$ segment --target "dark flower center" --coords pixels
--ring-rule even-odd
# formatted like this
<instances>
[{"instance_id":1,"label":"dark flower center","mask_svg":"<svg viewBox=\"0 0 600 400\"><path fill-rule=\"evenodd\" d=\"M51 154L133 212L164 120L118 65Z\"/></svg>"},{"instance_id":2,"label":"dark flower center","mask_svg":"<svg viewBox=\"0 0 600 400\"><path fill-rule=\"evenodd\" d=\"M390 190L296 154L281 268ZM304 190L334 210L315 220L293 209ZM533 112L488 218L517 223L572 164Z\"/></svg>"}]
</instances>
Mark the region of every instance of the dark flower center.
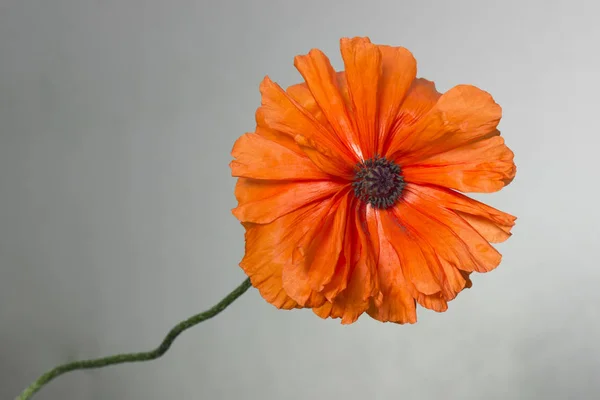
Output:
<instances>
[{"instance_id":1,"label":"dark flower center","mask_svg":"<svg viewBox=\"0 0 600 400\"><path fill-rule=\"evenodd\" d=\"M352 185L354 189L355 196L360 200L376 208L385 209L393 206L400 197L404 188L405 184L404 180L401 174L401 168L394 162L382 157L377 156L360 163L356 167L356 172L355 179Z\"/></svg>"}]
</instances>

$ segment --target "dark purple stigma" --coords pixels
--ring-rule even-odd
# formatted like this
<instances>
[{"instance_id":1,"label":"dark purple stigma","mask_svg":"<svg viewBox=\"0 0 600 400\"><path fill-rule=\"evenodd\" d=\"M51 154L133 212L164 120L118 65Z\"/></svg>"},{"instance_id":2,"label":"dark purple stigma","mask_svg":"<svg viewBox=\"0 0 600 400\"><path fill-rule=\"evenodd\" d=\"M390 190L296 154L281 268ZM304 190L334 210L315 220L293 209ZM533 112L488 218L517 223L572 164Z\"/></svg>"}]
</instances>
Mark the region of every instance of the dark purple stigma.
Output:
<instances>
[{"instance_id":1,"label":"dark purple stigma","mask_svg":"<svg viewBox=\"0 0 600 400\"><path fill-rule=\"evenodd\" d=\"M394 162L378 156L376 156L357 165L355 179L352 184L355 195L358 199L379 209L386 209L393 206L400 197L405 186L404 178L401 174L401 168Z\"/></svg>"}]
</instances>

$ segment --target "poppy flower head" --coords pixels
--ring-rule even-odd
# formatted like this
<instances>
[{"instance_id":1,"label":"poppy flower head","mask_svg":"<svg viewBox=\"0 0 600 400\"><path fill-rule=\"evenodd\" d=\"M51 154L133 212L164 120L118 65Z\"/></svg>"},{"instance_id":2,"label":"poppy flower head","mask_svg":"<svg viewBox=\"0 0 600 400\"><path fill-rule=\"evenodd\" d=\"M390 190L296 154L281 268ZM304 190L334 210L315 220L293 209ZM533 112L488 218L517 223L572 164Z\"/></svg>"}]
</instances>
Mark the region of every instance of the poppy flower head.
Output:
<instances>
[{"instance_id":1,"label":"poppy flower head","mask_svg":"<svg viewBox=\"0 0 600 400\"><path fill-rule=\"evenodd\" d=\"M470 274L487 272L497 267L502 257L491 244L507 240L516 218L470 198L459 192L496 192L511 182L516 172L513 156L497 128L502 112L489 93L470 85L459 85L441 94L431 81L416 77L416 60L406 48L372 44L368 38L342 38L340 44L345 71L335 71L324 53L316 49L295 58L294 64L305 81L284 89L266 77L260 85L262 101L256 112L255 131L241 135L232 148L231 174L238 178L235 193L239 205L232 212L245 228L245 256L239 264L266 301L281 309L310 308L322 318L339 318L348 325L365 313L382 322L416 323L416 304L442 313L462 290L471 287Z\"/></svg>"}]
</instances>

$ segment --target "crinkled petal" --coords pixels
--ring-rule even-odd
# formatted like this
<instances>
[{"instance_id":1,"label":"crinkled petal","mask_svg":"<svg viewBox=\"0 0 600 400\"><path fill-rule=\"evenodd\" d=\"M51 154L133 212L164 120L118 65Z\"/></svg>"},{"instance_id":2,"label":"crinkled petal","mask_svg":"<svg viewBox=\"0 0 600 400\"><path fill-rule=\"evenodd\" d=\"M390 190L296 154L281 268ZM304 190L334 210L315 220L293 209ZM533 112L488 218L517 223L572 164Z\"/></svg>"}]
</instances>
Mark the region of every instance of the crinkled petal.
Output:
<instances>
[{"instance_id":1,"label":"crinkled petal","mask_svg":"<svg viewBox=\"0 0 600 400\"><path fill-rule=\"evenodd\" d=\"M238 138L233 147L232 152L234 159L230 164L232 176L257 179L276 180L319 180L330 179L330 176L317 167L307 156L299 154L280 144L253 133L247 133Z\"/></svg>"},{"instance_id":2,"label":"crinkled petal","mask_svg":"<svg viewBox=\"0 0 600 400\"><path fill-rule=\"evenodd\" d=\"M381 246L382 252L380 257L386 258L392 262L396 261L397 269L393 269L387 274L382 274L386 263L379 264L381 282L389 286L382 286L382 304L372 304L370 311L373 317L380 319L385 318L394 322L404 323L408 322L412 323L416 322L416 314L413 310L415 300L423 307L439 312L447 311L447 301L453 299L465 286L465 279L462 280L462 286L458 287L456 280L456 275L462 276L456 268L446 270L447 264L438 255L427 239L427 235L419 226L420 215L409 205L405 204L395 209L381 212L383 234L388 242L387 255L385 241ZM395 232L393 227L399 225L410 234L409 240L418 248L417 254L422 274L417 276L411 269L413 265L410 259L398 251L404 247L399 242L407 241L407 237L390 236L390 232ZM397 314L394 319L388 319L391 311ZM389 298L400 303L389 304ZM429 281L429 286L423 287ZM418 264L413 266L419 268Z\"/></svg>"},{"instance_id":3,"label":"crinkled petal","mask_svg":"<svg viewBox=\"0 0 600 400\"><path fill-rule=\"evenodd\" d=\"M503 137L494 136L489 138L479 141L427 158L416 163L403 166L403 174L406 181L421 184L432 184L459 190L465 192L494 192L501 189L512 181L516 172L516 167L513 160L515 154L505 145Z\"/></svg>"},{"instance_id":4,"label":"crinkled petal","mask_svg":"<svg viewBox=\"0 0 600 400\"><path fill-rule=\"evenodd\" d=\"M328 318L341 318L341 323L345 325L354 323L369 307L369 301L359 301L343 294L339 296L332 302L325 302L322 306L313 308L314 313L320 317L325 319Z\"/></svg>"},{"instance_id":5,"label":"crinkled petal","mask_svg":"<svg viewBox=\"0 0 600 400\"><path fill-rule=\"evenodd\" d=\"M454 212L445 208L442 204L430 201L427 196L421 194L418 185L406 184L402 202L421 215L419 228L427 241L435 251L438 257L442 258L456 268L466 271L486 272L492 270L498 266L501 260L501 254L469 224Z\"/></svg>"},{"instance_id":6,"label":"crinkled petal","mask_svg":"<svg viewBox=\"0 0 600 400\"><path fill-rule=\"evenodd\" d=\"M379 50L382 56L381 63L382 69L378 87L379 96L378 115L377 154L383 154L383 149L397 122L403 122L405 115L417 114L427 106L423 106L427 97L422 94L428 91L429 86L422 84L422 79L416 79L416 61L411 52L404 48L378 45ZM437 97L433 103L437 102Z\"/></svg>"},{"instance_id":7,"label":"crinkled petal","mask_svg":"<svg viewBox=\"0 0 600 400\"><path fill-rule=\"evenodd\" d=\"M323 172L351 180L353 173L353 168L357 161L354 155L325 127L309 112L291 98L283 89L266 77L261 84L262 105L257 111L257 120L272 130L284 133L295 139L299 135L307 138L319 147L329 149L331 160L330 165L335 166Z\"/></svg>"},{"instance_id":8,"label":"crinkled petal","mask_svg":"<svg viewBox=\"0 0 600 400\"><path fill-rule=\"evenodd\" d=\"M378 47L370 42L369 38L343 38L340 42L341 53L344 62L349 94L352 105L352 115L356 129L359 133L358 140L364 158L368 159L375 155L378 139L377 135L379 82L382 70L382 55Z\"/></svg>"},{"instance_id":9,"label":"crinkled petal","mask_svg":"<svg viewBox=\"0 0 600 400\"><path fill-rule=\"evenodd\" d=\"M249 223L243 223L246 229L245 240L245 254L240 266L250 278L253 286L257 288L264 299L276 307L287 309L302 307L289 296L283 288L282 274L283 266L288 263L296 246L298 241L308 229L312 228L313 224L318 224L331 205L331 201L324 201L300 208L266 225Z\"/></svg>"},{"instance_id":10,"label":"crinkled petal","mask_svg":"<svg viewBox=\"0 0 600 400\"><path fill-rule=\"evenodd\" d=\"M423 307L437 312L443 312L447 311L448 307L447 301L441 291L437 293L432 295L424 295L420 293L417 298L417 302Z\"/></svg>"},{"instance_id":11,"label":"crinkled petal","mask_svg":"<svg viewBox=\"0 0 600 400\"><path fill-rule=\"evenodd\" d=\"M335 273L335 270L339 259L343 254L344 239L346 235L348 204L350 200L349 194L343 194L333 207L335 212L331 212L305 249L299 249L303 252L305 266L309 277L309 282L311 286L315 291L322 292L326 284L330 283Z\"/></svg>"},{"instance_id":12,"label":"crinkled petal","mask_svg":"<svg viewBox=\"0 0 600 400\"><path fill-rule=\"evenodd\" d=\"M384 233L398 255L403 274L418 292L429 295L442 291L442 277L435 255L431 253L430 249L422 245L422 236L420 217L406 202L400 202L387 214L387 218L381 218Z\"/></svg>"},{"instance_id":13,"label":"crinkled petal","mask_svg":"<svg viewBox=\"0 0 600 400\"><path fill-rule=\"evenodd\" d=\"M351 198L349 207L351 211L348 215L349 222L346 226L344 249L340 256L336 267L336 271L332 279L325 287L323 292L328 300L332 302L334 298L348 287L351 275L355 268L360 263L367 264L371 259L376 265L378 250L372 247L372 258L365 260L365 254L362 249L367 239L373 246L373 240L369 237L371 233L361 234L358 229L363 229L370 230L373 224L373 209L369 207L361 207L359 201L355 198ZM357 224L355 219L362 211L364 210L366 221L366 227L362 224ZM372 288L365 290L366 296L364 293L357 296L363 299L376 292L375 285L370 285ZM354 275L355 278L359 275Z\"/></svg>"},{"instance_id":14,"label":"crinkled petal","mask_svg":"<svg viewBox=\"0 0 600 400\"><path fill-rule=\"evenodd\" d=\"M354 225L347 222L344 233L343 247L336 264L334 273L331 280L325 285L322 292L329 302L333 301L334 298L347 287L351 271L353 267L358 261L358 257L355 251L357 236ZM349 208L353 209L355 201L357 200L349 199Z\"/></svg>"},{"instance_id":15,"label":"crinkled petal","mask_svg":"<svg viewBox=\"0 0 600 400\"><path fill-rule=\"evenodd\" d=\"M446 302L452 299L470 283L461 271L485 272L495 268L501 260L500 254L471 226L457 214L436 202L432 202L427 195L420 196L419 187L408 183L402 200L392 211L397 220L391 218L383 221L384 229L398 255L403 272L410 284L414 285L414 291L409 285L408 290L422 306L438 311L444 311L447 307Z\"/></svg>"},{"instance_id":16,"label":"crinkled petal","mask_svg":"<svg viewBox=\"0 0 600 400\"><path fill-rule=\"evenodd\" d=\"M286 133L278 131L274 129L270 128L264 120L264 116L262 112L258 111L256 113L256 124L255 133L263 137L268 140L272 141L292 151L301 156L305 156L304 152L300 148L297 144L294 138L290 135Z\"/></svg>"},{"instance_id":17,"label":"crinkled petal","mask_svg":"<svg viewBox=\"0 0 600 400\"><path fill-rule=\"evenodd\" d=\"M302 266L297 265L292 262L288 262L282 269L282 285L288 296L298 303L300 307L306 308L321 307L326 301L325 296L321 293L314 291L311 287L308 275Z\"/></svg>"},{"instance_id":18,"label":"crinkled petal","mask_svg":"<svg viewBox=\"0 0 600 400\"><path fill-rule=\"evenodd\" d=\"M311 282L310 267L315 255L310 252L315 250L310 244L319 245L313 241L318 236L321 231L323 226L329 222L336 224L345 223L343 215L338 215L338 206L341 199L347 199L347 191L339 193L340 194L327 200L327 206L321 207L312 217L309 224L303 225L305 228L296 237L293 250L283 266L282 275L283 287L287 294L303 307L317 307L321 305L325 302L325 296L321 293L313 290L314 282ZM325 256L336 259L335 264L341 250L322 249L327 252ZM335 235L344 235L339 226L330 226L330 231L336 230Z\"/></svg>"},{"instance_id":19,"label":"crinkled petal","mask_svg":"<svg viewBox=\"0 0 600 400\"><path fill-rule=\"evenodd\" d=\"M445 279L442 293L444 297L443 298L447 301L453 300L463 289L471 287L471 282L469 278L469 273L459 270L443 258L439 256L440 265L442 266L446 279Z\"/></svg>"},{"instance_id":20,"label":"crinkled petal","mask_svg":"<svg viewBox=\"0 0 600 400\"><path fill-rule=\"evenodd\" d=\"M411 294L408 283L403 275L399 257L390 242L390 240L384 232L382 218L390 218L387 211L376 210L373 215L375 224L375 229L370 229L372 240L378 241L378 264L377 269L381 298L377 301L373 299L368 310L369 315L373 318L383 322L392 322L401 324L408 323L415 323L417 320L415 300Z\"/></svg>"},{"instance_id":21,"label":"crinkled petal","mask_svg":"<svg viewBox=\"0 0 600 400\"><path fill-rule=\"evenodd\" d=\"M257 288L264 299L278 308L285 309L292 309L298 307L297 303L287 295L282 286L282 266L276 263L271 261L271 255L275 250L271 243L263 244L264 240L262 233L267 230L264 225L253 225L246 230L246 249L245 254L240 266L250 278L253 286Z\"/></svg>"},{"instance_id":22,"label":"crinkled petal","mask_svg":"<svg viewBox=\"0 0 600 400\"><path fill-rule=\"evenodd\" d=\"M245 178L239 178L236 186L235 193L240 205L232 210L235 217L242 222L264 223L270 223L278 218L315 201L322 201L333 196L344 187L343 183L331 181L305 181L297 182L260 180Z\"/></svg>"},{"instance_id":23,"label":"crinkled petal","mask_svg":"<svg viewBox=\"0 0 600 400\"><path fill-rule=\"evenodd\" d=\"M420 120L436 105L441 95L436 89L434 82L421 78L417 78L412 83L404 100L401 105L400 109L395 118L389 132L384 149L388 148L392 140L399 143L406 139L403 135L409 135L413 132L407 128L414 125Z\"/></svg>"},{"instance_id":24,"label":"crinkled petal","mask_svg":"<svg viewBox=\"0 0 600 400\"><path fill-rule=\"evenodd\" d=\"M326 55L318 49L313 49L306 55L295 57L294 64L304 79L313 96L332 128L335 135L340 142L344 144L345 148L353 153L357 161L363 156L360 144L358 133L353 125L352 120L343 97L340 90L336 73Z\"/></svg>"},{"instance_id":25,"label":"crinkled petal","mask_svg":"<svg viewBox=\"0 0 600 400\"><path fill-rule=\"evenodd\" d=\"M316 141L313 140L308 137L300 135L296 135L295 140L299 147L310 160L316 166L323 171L335 171L339 168L338 161L335 157L335 153L330 148L322 146ZM348 181L352 179L354 173L347 170L346 172L334 174L344 178Z\"/></svg>"},{"instance_id":26,"label":"crinkled petal","mask_svg":"<svg viewBox=\"0 0 600 400\"><path fill-rule=\"evenodd\" d=\"M357 262L353 267L347 287L344 292L347 297L352 301L361 303L378 294L379 290L377 272L377 257L371 240L368 235L367 210L371 207L357 202L354 208L354 217L350 216L354 223L357 240L355 251L358 256Z\"/></svg>"},{"instance_id":27,"label":"crinkled petal","mask_svg":"<svg viewBox=\"0 0 600 400\"><path fill-rule=\"evenodd\" d=\"M331 126L317 103L308 86L305 82L289 86L286 91L291 98L313 115L315 119L330 131L332 131ZM350 107L350 102L347 84L344 71L336 72L336 79L339 91L347 107Z\"/></svg>"},{"instance_id":28,"label":"crinkled petal","mask_svg":"<svg viewBox=\"0 0 600 400\"><path fill-rule=\"evenodd\" d=\"M394 248L399 259L402 272L406 278L405 288L421 306L439 312L447 311L447 301L454 299L458 293L467 286L468 281L459 269L465 264L474 265L473 258L468 247L452 234L451 230L436 220L436 215L423 212L424 205L422 200L417 198L407 191L402 202L388 212L388 219L382 219L386 236ZM463 246L462 250L455 248L447 248L451 246ZM407 253L408 245L412 246L412 251Z\"/></svg>"},{"instance_id":29,"label":"crinkled petal","mask_svg":"<svg viewBox=\"0 0 600 400\"><path fill-rule=\"evenodd\" d=\"M495 103L492 97L489 93L470 85L460 85L451 89L440 97L434 107L414 124L401 127L391 140L385 154L389 158L393 159L401 165L408 165L413 164L435 155L466 145L483 138L494 132L501 118L502 112L501 107Z\"/></svg>"},{"instance_id":30,"label":"crinkled petal","mask_svg":"<svg viewBox=\"0 0 600 400\"><path fill-rule=\"evenodd\" d=\"M322 307L314 309L315 313L323 318L342 318L342 324L350 324L356 321L359 316L368 310L372 298L378 295L380 291L377 273L377 256L367 232L369 223L366 218L373 214L367 212L367 207L355 201L355 205L348 216L350 227L353 231L352 235L356 240L350 245L354 246L350 252L351 260L349 273L346 288L342 290L334 297L325 302Z\"/></svg>"},{"instance_id":31,"label":"crinkled petal","mask_svg":"<svg viewBox=\"0 0 600 400\"><path fill-rule=\"evenodd\" d=\"M504 241L511 236L511 231L515 224L516 217L501 211L456 192L448 189L432 186L426 186L418 185L419 196L425 198L430 202L435 203L449 210L453 211L475 229L483 237L488 241L492 243L499 243Z\"/></svg>"}]
</instances>

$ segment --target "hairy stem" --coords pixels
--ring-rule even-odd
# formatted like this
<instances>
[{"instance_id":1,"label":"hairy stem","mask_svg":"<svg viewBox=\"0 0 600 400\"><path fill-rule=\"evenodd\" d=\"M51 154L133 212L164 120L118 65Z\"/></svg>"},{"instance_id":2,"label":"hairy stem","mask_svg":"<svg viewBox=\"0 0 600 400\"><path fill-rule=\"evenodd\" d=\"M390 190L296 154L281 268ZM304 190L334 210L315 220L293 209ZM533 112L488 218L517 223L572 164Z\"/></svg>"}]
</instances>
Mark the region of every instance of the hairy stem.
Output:
<instances>
[{"instance_id":1,"label":"hairy stem","mask_svg":"<svg viewBox=\"0 0 600 400\"><path fill-rule=\"evenodd\" d=\"M21 393L15 400L28 400L39 390L55 378L70 371L101 368L106 366L125 363L148 361L156 359L164 355L171 346L175 339L184 331L196 325L217 315L225 309L251 287L250 279L247 279L218 303L211 308L186 320L181 322L172 328L158 347L153 350L146 352L119 354L102 358L78 361L64 364L56 367L50 370L41 376Z\"/></svg>"}]
</instances>

